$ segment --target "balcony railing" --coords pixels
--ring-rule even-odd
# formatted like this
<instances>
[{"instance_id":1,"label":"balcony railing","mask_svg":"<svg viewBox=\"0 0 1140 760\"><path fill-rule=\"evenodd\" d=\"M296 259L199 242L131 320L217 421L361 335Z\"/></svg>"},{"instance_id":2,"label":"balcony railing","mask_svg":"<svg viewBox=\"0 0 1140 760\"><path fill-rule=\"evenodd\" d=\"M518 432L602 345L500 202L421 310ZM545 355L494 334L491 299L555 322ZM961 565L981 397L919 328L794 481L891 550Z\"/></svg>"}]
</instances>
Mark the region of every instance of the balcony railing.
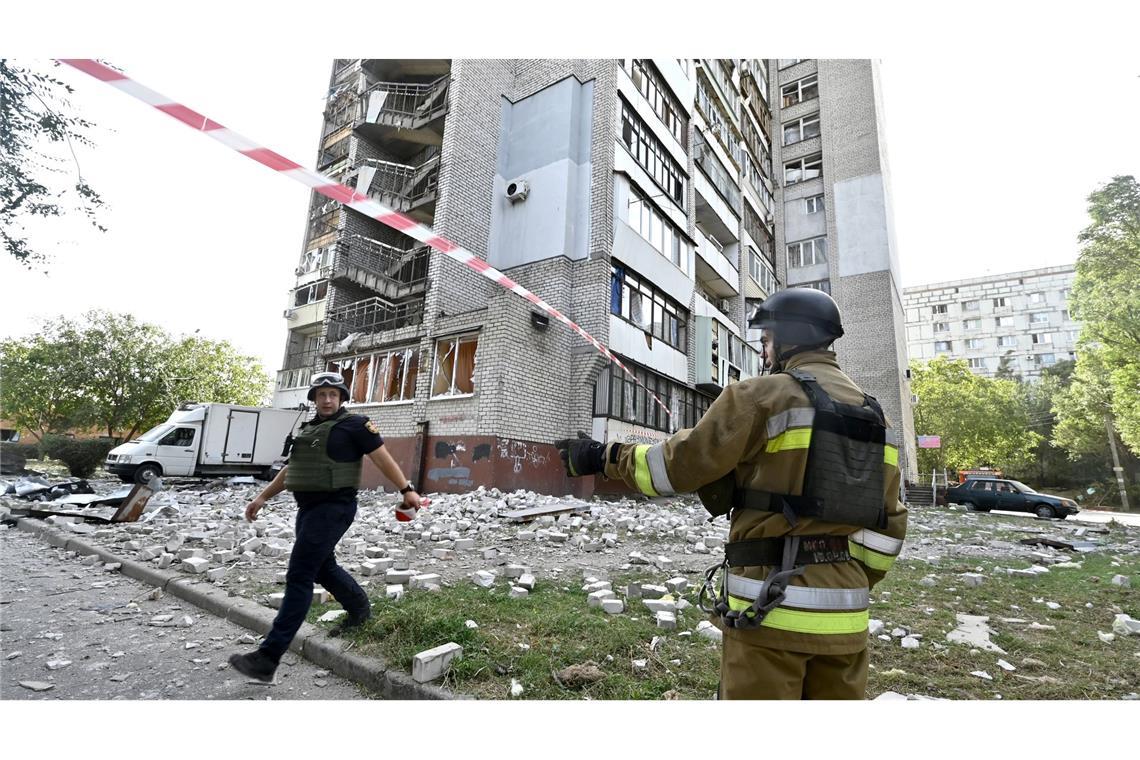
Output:
<instances>
[{"instance_id":1,"label":"balcony railing","mask_svg":"<svg viewBox=\"0 0 1140 760\"><path fill-rule=\"evenodd\" d=\"M406 250L385 244L360 235L351 235L339 243L329 277L335 281L346 281L393 299L404 297L427 281L431 249L426 246Z\"/></svg>"},{"instance_id":2,"label":"balcony railing","mask_svg":"<svg viewBox=\"0 0 1140 760\"><path fill-rule=\"evenodd\" d=\"M450 75L445 75L428 84L390 82L378 82L369 86L359 100L357 123L372 123L408 129L415 129L445 114L447 110Z\"/></svg>"},{"instance_id":3,"label":"balcony railing","mask_svg":"<svg viewBox=\"0 0 1140 760\"><path fill-rule=\"evenodd\" d=\"M321 349L317 348L306 351L289 354L286 358L281 368L282 371L298 369L309 368L315 365L319 358Z\"/></svg>"},{"instance_id":4,"label":"balcony railing","mask_svg":"<svg viewBox=\"0 0 1140 760\"><path fill-rule=\"evenodd\" d=\"M329 313L329 329L326 344L338 341L353 332L371 333L420 324L423 318L424 302L422 298L411 302L396 304L379 297L372 297L337 308Z\"/></svg>"},{"instance_id":5,"label":"balcony railing","mask_svg":"<svg viewBox=\"0 0 1140 760\"><path fill-rule=\"evenodd\" d=\"M400 211L406 211L436 198L440 166L439 148L429 148L429 158L416 166L372 159L368 159L354 171L347 174L344 180L346 184L354 184L357 190L375 198L381 202Z\"/></svg>"}]
</instances>

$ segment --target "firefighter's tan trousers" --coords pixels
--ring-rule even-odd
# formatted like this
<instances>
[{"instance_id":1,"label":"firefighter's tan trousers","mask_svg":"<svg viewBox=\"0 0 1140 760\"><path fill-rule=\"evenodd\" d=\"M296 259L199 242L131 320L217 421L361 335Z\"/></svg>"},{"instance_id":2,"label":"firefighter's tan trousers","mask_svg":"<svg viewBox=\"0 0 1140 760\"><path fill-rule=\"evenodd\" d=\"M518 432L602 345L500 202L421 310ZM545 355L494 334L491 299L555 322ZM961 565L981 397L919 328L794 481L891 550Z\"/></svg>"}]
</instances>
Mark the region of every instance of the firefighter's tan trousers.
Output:
<instances>
[{"instance_id":1,"label":"firefighter's tan trousers","mask_svg":"<svg viewBox=\"0 0 1140 760\"><path fill-rule=\"evenodd\" d=\"M865 699L869 654L866 648L854 654L836 655L813 655L769 648L726 636L723 640L721 674L719 699Z\"/></svg>"}]
</instances>

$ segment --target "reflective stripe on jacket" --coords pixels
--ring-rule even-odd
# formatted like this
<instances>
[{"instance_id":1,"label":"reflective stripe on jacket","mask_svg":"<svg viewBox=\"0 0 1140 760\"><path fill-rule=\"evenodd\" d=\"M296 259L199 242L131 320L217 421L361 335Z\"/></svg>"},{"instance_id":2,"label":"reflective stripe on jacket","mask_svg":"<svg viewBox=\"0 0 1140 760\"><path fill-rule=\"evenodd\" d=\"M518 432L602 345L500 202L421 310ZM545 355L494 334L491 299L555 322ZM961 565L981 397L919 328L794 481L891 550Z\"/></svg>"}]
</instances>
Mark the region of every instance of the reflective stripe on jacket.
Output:
<instances>
[{"instance_id":1,"label":"reflective stripe on jacket","mask_svg":"<svg viewBox=\"0 0 1140 760\"><path fill-rule=\"evenodd\" d=\"M605 476L622 480L649 496L693 492L730 474L738 488L801 495L815 411L795 379L779 374L746 380L727 386L694 428L681 430L666 441L654 445L610 444L619 447L614 463L607 448ZM797 535L847 535L852 560L840 563L811 565L789 585L788 597L756 630L726 630L727 637L745 637L761 645L808 653L849 654L866 647L867 606L822 608L819 601L834 597L849 605L854 596L827 596L827 591L866 592L885 575L901 550L906 528L906 509L898 500L900 478L897 463L897 437L890 429L884 452L884 503L888 524L880 531L801 517L794 530L781 514L749 509L733 510L729 541ZM836 401L861 405L864 394L839 367L833 352L817 350L799 354L788 360L788 369L799 367L812 374ZM763 581L771 567L740 567L729 571L746 579ZM748 606L749 597L730 594L730 605ZM794 604L809 598L809 589L820 592L809 606Z\"/></svg>"}]
</instances>

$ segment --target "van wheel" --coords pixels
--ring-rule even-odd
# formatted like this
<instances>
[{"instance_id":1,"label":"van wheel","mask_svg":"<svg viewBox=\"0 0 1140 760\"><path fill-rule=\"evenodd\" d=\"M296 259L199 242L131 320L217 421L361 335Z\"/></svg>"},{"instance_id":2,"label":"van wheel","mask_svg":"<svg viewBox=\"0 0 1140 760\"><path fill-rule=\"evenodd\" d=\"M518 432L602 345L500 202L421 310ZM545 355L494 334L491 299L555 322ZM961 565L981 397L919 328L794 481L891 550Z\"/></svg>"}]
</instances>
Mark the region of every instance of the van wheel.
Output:
<instances>
[{"instance_id":1,"label":"van wheel","mask_svg":"<svg viewBox=\"0 0 1140 760\"><path fill-rule=\"evenodd\" d=\"M142 485L146 485L162 475L162 471L159 465L152 463L148 463L139 466L135 471L134 476L134 482Z\"/></svg>"},{"instance_id":2,"label":"van wheel","mask_svg":"<svg viewBox=\"0 0 1140 760\"><path fill-rule=\"evenodd\" d=\"M1051 506L1042 504L1037 506L1035 510L1036 515L1040 518L1047 519L1051 519L1055 517L1055 512Z\"/></svg>"}]
</instances>

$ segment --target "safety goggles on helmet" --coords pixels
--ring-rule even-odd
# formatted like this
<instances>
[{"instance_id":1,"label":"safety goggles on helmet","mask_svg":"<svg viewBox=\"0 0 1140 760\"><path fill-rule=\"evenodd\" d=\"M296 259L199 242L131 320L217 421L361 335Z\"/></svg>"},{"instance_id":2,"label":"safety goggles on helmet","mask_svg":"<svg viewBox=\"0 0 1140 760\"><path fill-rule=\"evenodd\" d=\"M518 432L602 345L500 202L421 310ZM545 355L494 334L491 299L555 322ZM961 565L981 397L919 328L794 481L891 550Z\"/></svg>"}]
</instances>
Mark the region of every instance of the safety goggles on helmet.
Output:
<instances>
[{"instance_id":1,"label":"safety goggles on helmet","mask_svg":"<svg viewBox=\"0 0 1140 760\"><path fill-rule=\"evenodd\" d=\"M312 376L310 384L313 386L330 385L338 385L346 383L343 375L333 372L322 372Z\"/></svg>"}]
</instances>

